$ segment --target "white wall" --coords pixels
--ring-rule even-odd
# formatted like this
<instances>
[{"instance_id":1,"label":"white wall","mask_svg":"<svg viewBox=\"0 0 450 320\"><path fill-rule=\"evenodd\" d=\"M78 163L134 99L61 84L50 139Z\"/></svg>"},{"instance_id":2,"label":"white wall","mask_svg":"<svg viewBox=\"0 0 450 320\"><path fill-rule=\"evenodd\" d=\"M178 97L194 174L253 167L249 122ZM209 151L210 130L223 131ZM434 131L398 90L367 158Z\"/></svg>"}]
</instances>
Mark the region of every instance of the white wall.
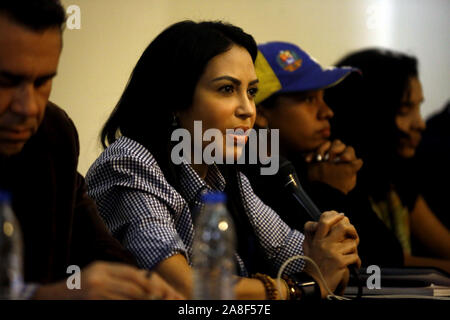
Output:
<instances>
[{"instance_id":1,"label":"white wall","mask_svg":"<svg viewBox=\"0 0 450 320\"><path fill-rule=\"evenodd\" d=\"M79 170L84 174L101 151L98 136L102 126L121 94L132 70L143 50L156 35L169 25L182 19L205 20L225 20L241 27L259 42L278 40L295 42L307 51L325 66L332 64L349 51L368 46L383 46L404 51L417 56L420 62L420 71L426 99L422 111L425 117L442 107L449 98L450 80L450 0L226 0L62 0L65 7L75 4L81 8L81 30L66 30L64 34L64 49L61 59L58 76L54 82L51 100L63 107L73 119L79 131L81 147Z\"/></svg>"}]
</instances>

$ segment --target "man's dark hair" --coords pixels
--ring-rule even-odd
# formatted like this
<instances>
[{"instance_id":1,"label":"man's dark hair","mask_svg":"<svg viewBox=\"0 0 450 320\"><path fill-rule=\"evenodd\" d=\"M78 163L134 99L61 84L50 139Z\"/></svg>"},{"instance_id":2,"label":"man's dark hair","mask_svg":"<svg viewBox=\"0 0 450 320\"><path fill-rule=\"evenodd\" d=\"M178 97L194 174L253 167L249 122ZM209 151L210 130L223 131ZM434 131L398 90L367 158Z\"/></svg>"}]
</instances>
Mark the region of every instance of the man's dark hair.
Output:
<instances>
[{"instance_id":1,"label":"man's dark hair","mask_svg":"<svg viewBox=\"0 0 450 320\"><path fill-rule=\"evenodd\" d=\"M66 16L65 11L59 0L0 0L0 15L4 15L13 21L26 27L34 31L41 31L49 28L56 27L62 29Z\"/></svg>"}]
</instances>

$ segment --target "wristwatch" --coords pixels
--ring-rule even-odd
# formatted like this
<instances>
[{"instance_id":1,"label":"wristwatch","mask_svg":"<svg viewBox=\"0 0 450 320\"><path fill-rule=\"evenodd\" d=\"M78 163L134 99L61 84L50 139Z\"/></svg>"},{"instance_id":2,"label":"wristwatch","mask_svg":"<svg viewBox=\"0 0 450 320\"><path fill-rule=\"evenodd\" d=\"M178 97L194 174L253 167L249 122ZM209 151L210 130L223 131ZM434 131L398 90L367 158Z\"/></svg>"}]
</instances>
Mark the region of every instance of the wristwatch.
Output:
<instances>
[{"instance_id":1,"label":"wristwatch","mask_svg":"<svg viewBox=\"0 0 450 320\"><path fill-rule=\"evenodd\" d=\"M321 291L319 285L315 279L308 274L304 272L293 274L289 276L292 282L291 282L294 288L291 292L297 291L301 297L297 297L297 299L306 300L321 300Z\"/></svg>"}]
</instances>

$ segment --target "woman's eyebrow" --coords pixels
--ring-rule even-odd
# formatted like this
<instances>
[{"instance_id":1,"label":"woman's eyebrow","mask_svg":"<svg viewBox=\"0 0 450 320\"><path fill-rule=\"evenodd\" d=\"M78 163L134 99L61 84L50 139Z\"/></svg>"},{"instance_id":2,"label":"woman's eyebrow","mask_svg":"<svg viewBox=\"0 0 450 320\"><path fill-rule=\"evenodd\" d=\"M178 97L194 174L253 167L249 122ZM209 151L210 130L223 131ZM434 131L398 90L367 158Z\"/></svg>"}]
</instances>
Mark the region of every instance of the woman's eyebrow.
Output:
<instances>
[{"instance_id":1,"label":"woman's eyebrow","mask_svg":"<svg viewBox=\"0 0 450 320\"><path fill-rule=\"evenodd\" d=\"M242 83L240 80L230 76L221 76L214 79L210 81L213 82L224 80L228 80L232 82L236 85L238 86L242 84ZM256 79L249 82L249 85L253 85L259 83L259 81L260 80Z\"/></svg>"},{"instance_id":2,"label":"woman's eyebrow","mask_svg":"<svg viewBox=\"0 0 450 320\"><path fill-rule=\"evenodd\" d=\"M236 85L241 85L242 82L240 80L230 76L219 76L221 77L214 78L214 79L210 81L213 82L224 80L228 80L232 82Z\"/></svg>"}]
</instances>

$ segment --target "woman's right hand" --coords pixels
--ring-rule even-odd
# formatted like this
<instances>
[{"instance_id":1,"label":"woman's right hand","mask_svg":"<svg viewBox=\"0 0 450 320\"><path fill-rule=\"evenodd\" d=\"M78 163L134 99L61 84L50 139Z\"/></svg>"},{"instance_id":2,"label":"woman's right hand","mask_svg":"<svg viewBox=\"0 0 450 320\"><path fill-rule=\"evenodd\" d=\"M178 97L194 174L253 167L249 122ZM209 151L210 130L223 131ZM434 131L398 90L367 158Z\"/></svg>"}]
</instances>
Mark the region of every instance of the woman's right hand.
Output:
<instances>
[{"instance_id":1,"label":"woman's right hand","mask_svg":"<svg viewBox=\"0 0 450 320\"><path fill-rule=\"evenodd\" d=\"M334 211L327 211L322 214L318 222L307 222L305 226L304 254L316 262L327 284L331 291L341 294L348 282L349 278L349 271L348 266L354 264L359 268L361 265L361 261L358 255L357 248L359 242L359 238L356 230L347 217ZM321 289L322 297L326 297L328 293L320 279L316 269L307 261L305 271L315 278L319 282Z\"/></svg>"}]
</instances>

